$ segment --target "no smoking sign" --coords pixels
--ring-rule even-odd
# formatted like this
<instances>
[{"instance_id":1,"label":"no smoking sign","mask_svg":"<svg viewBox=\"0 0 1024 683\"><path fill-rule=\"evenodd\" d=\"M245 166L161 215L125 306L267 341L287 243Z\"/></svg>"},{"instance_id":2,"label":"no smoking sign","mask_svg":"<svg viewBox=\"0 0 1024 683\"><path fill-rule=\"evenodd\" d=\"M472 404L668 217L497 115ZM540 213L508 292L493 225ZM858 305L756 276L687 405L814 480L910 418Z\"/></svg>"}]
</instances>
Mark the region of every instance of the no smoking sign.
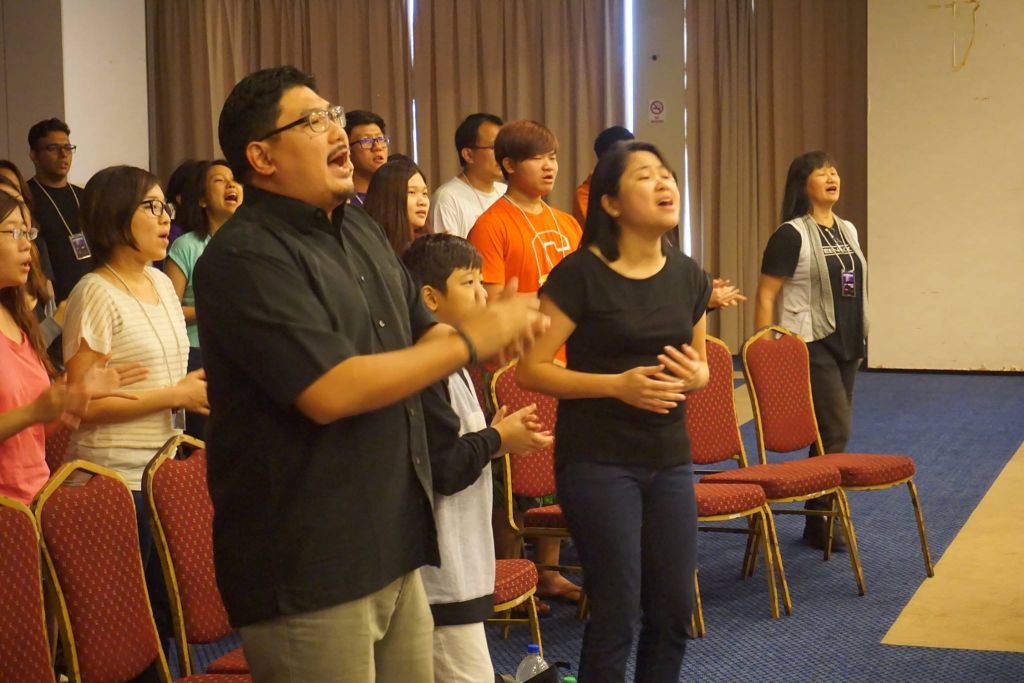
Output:
<instances>
[{"instance_id":1,"label":"no smoking sign","mask_svg":"<svg viewBox=\"0 0 1024 683\"><path fill-rule=\"evenodd\" d=\"M661 123L665 122L665 105L663 100L659 99L652 99L649 103L649 123Z\"/></svg>"}]
</instances>

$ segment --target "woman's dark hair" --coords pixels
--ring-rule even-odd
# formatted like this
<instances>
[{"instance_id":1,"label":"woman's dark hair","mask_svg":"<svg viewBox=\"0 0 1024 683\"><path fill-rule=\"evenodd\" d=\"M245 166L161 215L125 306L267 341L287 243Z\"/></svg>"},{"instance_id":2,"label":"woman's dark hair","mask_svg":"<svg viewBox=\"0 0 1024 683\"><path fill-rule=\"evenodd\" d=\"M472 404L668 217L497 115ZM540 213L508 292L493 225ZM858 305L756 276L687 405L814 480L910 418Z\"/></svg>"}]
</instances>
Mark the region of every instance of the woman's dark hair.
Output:
<instances>
[{"instance_id":1,"label":"woman's dark hair","mask_svg":"<svg viewBox=\"0 0 1024 683\"><path fill-rule=\"evenodd\" d=\"M84 188L81 203L82 231L90 246L95 264L102 265L108 261L114 248L121 246L137 247L132 233L131 224L136 210L152 188L159 185L159 179L148 171L133 166L122 165L105 168L93 175Z\"/></svg>"},{"instance_id":2,"label":"woman's dark hair","mask_svg":"<svg viewBox=\"0 0 1024 683\"><path fill-rule=\"evenodd\" d=\"M400 256L413 241L412 228L408 219L408 181L417 173L426 179L419 167L407 159L388 160L374 173L368 189L366 201L363 208L382 228L396 255Z\"/></svg>"},{"instance_id":3,"label":"woman's dark hair","mask_svg":"<svg viewBox=\"0 0 1024 683\"><path fill-rule=\"evenodd\" d=\"M456 269L482 269L482 256L470 242L460 236L443 233L426 235L412 242L402 255L401 259L408 269L421 285L429 285L443 294L447 294L447 280Z\"/></svg>"},{"instance_id":4,"label":"woman's dark hair","mask_svg":"<svg viewBox=\"0 0 1024 683\"><path fill-rule=\"evenodd\" d=\"M56 372L47 352L45 342L34 313L28 306L26 299L26 285L14 287L7 287L0 289L0 305L4 306L11 315L20 329L25 333L37 356L51 377L55 376ZM0 221L6 219L13 211L22 209L25 204L6 192L0 190Z\"/></svg>"},{"instance_id":5,"label":"woman's dark hair","mask_svg":"<svg viewBox=\"0 0 1024 683\"><path fill-rule=\"evenodd\" d=\"M8 170L17 178L19 191L34 218L34 197L27 183L25 178L18 167L14 162L7 159L0 159L0 167Z\"/></svg>"},{"instance_id":6,"label":"woman's dark hair","mask_svg":"<svg viewBox=\"0 0 1024 683\"><path fill-rule=\"evenodd\" d=\"M235 177L241 182L247 182L251 175L251 168L246 153L247 145L265 135L276 127L276 122L280 112L280 101L284 93L291 88L304 86L316 91L315 79L292 66L280 66L257 71L248 75L235 85L224 104L219 118L218 137L221 148Z\"/></svg>"},{"instance_id":7,"label":"woman's dark hair","mask_svg":"<svg viewBox=\"0 0 1024 683\"><path fill-rule=\"evenodd\" d=\"M185 187L191 185L196 169L201 161L194 159L187 159L177 166L170 176L165 186L166 201L174 204L179 213L181 209L179 196L183 193Z\"/></svg>"},{"instance_id":8,"label":"woman's dark hair","mask_svg":"<svg viewBox=\"0 0 1024 683\"><path fill-rule=\"evenodd\" d=\"M802 154L794 159L789 166L782 202L781 219L783 223L807 214L811 208L806 195L806 183L809 176L816 170L826 167L836 167L835 160L825 151L817 150Z\"/></svg>"},{"instance_id":9,"label":"woman's dark hair","mask_svg":"<svg viewBox=\"0 0 1024 683\"><path fill-rule=\"evenodd\" d=\"M222 166L230 169L230 165L223 159L208 161L197 161L178 194L181 198L180 204L176 204L176 221L185 232L195 232L204 236L209 234L209 220L206 209L200 205L205 196L207 177L210 170L217 166Z\"/></svg>"},{"instance_id":10,"label":"woman's dark hair","mask_svg":"<svg viewBox=\"0 0 1024 683\"><path fill-rule=\"evenodd\" d=\"M603 196L617 197L620 189L620 182L628 164L631 155L638 152L649 152L655 155L666 168L671 169L662 153L652 144L634 140L617 142L609 148L599 159L591 180L586 222L580 244L581 249L594 243L607 261L613 262L619 259L619 241L621 229L617 222L605 210L601 202Z\"/></svg>"}]
</instances>

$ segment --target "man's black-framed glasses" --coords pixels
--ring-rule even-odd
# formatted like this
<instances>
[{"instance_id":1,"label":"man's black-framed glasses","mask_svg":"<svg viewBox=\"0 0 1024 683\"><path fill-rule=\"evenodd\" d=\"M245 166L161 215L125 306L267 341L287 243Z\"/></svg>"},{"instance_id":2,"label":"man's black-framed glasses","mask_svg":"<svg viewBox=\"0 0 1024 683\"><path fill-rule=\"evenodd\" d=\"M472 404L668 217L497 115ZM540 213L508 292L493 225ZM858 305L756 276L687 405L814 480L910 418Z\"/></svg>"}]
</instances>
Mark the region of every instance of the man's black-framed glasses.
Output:
<instances>
[{"instance_id":1,"label":"man's black-framed glasses","mask_svg":"<svg viewBox=\"0 0 1024 683\"><path fill-rule=\"evenodd\" d=\"M152 198L140 202L140 206L146 207L153 216L158 218L167 213L170 220L174 219L176 214L175 207L171 204L165 202L158 199Z\"/></svg>"},{"instance_id":2,"label":"man's black-framed glasses","mask_svg":"<svg viewBox=\"0 0 1024 683\"><path fill-rule=\"evenodd\" d=\"M68 153L69 155L74 153L78 146L69 143L63 144L52 143L40 146L36 149L40 151L45 151L52 154L57 154L62 151Z\"/></svg>"},{"instance_id":3,"label":"man's black-framed glasses","mask_svg":"<svg viewBox=\"0 0 1024 683\"><path fill-rule=\"evenodd\" d=\"M307 124L313 133L322 133L328 130L329 125L333 122L343 129L346 124L346 118L344 108L336 105L325 109L317 109L285 125L274 129L256 140L262 141L280 133L303 124Z\"/></svg>"}]
</instances>

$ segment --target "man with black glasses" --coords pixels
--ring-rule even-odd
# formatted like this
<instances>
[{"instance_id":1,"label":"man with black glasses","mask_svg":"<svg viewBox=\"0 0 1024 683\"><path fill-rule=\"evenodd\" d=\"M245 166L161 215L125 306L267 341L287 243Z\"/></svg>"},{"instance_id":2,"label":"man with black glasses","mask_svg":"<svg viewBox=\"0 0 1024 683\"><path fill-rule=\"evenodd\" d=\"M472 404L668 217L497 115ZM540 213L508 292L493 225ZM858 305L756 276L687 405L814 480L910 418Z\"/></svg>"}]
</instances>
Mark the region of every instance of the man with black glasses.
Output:
<instances>
[{"instance_id":1,"label":"man with black glasses","mask_svg":"<svg viewBox=\"0 0 1024 683\"><path fill-rule=\"evenodd\" d=\"M70 183L68 177L76 147L69 141L70 130L67 124L57 117L37 122L28 132L29 155L35 167L35 176L28 181L34 200L33 215L38 223L48 254L53 273L54 287L57 303L65 300L81 277L94 268L89 246L81 231L79 219L79 202L83 189Z\"/></svg>"},{"instance_id":2,"label":"man with black glasses","mask_svg":"<svg viewBox=\"0 0 1024 683\"><path fill-rule=\"evenodd\" d=\"M220 114L219 143L234 173L245 185L245 202L211 240L195 269L196 305L211 411L207 434L209 488L214 504L214 551L218 583L232 623L239 630L253 677L257 682L432 683L432 620L418 568L440 562L431 505L432 483L419 391L468 363L531 339L547 325L529 300L510 294L465 321L459 329L437 324L420 299L420 290L393 253L379 226L361 209L346 204L354 189L344 111L317 94L313 78L287 65L252 73L234 87Z\"/></svg>"},{"instance_id":3,"label":"man with black glasses","mask_svg":"<svg viewBox=\"0 0 1024 683\"><path fill-rule=\"evenodd\" d=\"M385 121L378 115L372 112L363 110L354 110L347 113L345 129L351 148L351 157L354 168L354 182L355 192L351 199L351 203L357 206L363 206L371 179L375 173L388 160L390 141L390 137L386 135Z\"/></svg>"}]
</instances>

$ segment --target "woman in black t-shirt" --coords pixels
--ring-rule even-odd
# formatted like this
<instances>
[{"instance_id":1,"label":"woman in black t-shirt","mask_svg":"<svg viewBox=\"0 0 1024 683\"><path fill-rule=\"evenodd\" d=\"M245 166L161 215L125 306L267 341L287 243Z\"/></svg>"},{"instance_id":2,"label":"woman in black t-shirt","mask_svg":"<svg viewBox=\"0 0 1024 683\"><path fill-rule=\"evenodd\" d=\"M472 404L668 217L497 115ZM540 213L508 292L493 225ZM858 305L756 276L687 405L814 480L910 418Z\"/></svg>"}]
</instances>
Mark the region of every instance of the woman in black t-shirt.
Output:
<instances>
[{"instance_id":1,"label":"woman in black t-shirt","mask_svg":"<svg viewBox=\"0 0 1024 683\"><path fill-rule=\"evenodd\" d=\"M864 355L867 326L865 307L867 284L866 262L860 249L855 226L832 213L840 194L840 179L834 160L824 151L807 152L793 160L788 171L781 215L782 223L769 240L764 252L756 297L755 325L759 328L775 323L776 299L781 300L781 325L802 337L808 345L813 402L825 453L844 452L849 437L854 383L857 370ZM823 549L825 540L824 518L818 516L807 516L804 537L810 545ZM825 498L808 501L807 508L826 509L831 505Z\"/></svg>"},{"instance_id":2,"label":"woman in black t-shirt","mask_svg":"<svg viewBox=\"0 0 1024 683\"><path fill-rule=\"evenodd\" d=\"M554 439L558 495L583 566L593 612L585 630L579 671L581 682L623 681L636 623L642 617L635 681L677 681L692 609L692 581L696 551L696 518L689 441L685 425L685 393L703 388L709 378L705 352L705 313L711 286L700 267L684 254L665 246L664 235L678 223L679 190L659 150L646 143L631 141L618 144L602 157L593 173L586 225L580 248L556 266L541 290L541 311L551 317L551 326L521 361L517 376L522 386L560 398ZM567 368L553 363L560 345L566 345Z\"/></svg>"}]
</instances>

